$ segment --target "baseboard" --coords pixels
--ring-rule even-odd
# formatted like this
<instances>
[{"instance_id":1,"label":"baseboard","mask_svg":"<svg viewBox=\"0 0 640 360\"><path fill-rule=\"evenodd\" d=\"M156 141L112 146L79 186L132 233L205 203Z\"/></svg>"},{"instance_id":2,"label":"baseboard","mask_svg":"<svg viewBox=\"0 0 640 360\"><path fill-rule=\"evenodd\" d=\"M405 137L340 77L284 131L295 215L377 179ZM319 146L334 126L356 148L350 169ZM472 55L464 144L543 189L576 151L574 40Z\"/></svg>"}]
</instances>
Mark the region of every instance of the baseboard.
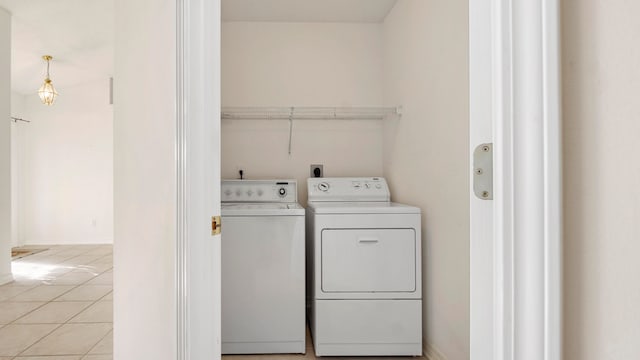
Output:
<instances>
[{"instance_id":1,"label":"baseboard","mask_svg":"<svg viewBox=\"0 0 640 360\"><path fill-rule=\"evenodd\" d=\"M89 245L114 245L113 240L107 240L99 240L86 242L72 242L74 241L68 242L62 241L58 242L54 241L30 241L21 243L18 247L29 246L39 246L46 247L62 245L67 246L72 246L76 245L80 246Z\"/></svg>"},{"instance_id":2,"label":"baseboard","mask_svg":"<svg viewBox=\"0 0 640 360\"><path fill-rule=\"evenodd\" d=\"M7 273L9 274L4 274L0 275L0 285L3 285L10 282L14 281L14 279L12 273Z\"/></svg>"},{"instance_id":3,"label":"baseboard","mask_svg":"<svg viewBox=\"0 0 640 360\"><path fill-rule=\"evenodd\" d=\"M427 360L447 360L447 358L439 351L432 345L425 342L425 345L423 351L424 351L424 355Z\"/></svg>"}]
</instances>

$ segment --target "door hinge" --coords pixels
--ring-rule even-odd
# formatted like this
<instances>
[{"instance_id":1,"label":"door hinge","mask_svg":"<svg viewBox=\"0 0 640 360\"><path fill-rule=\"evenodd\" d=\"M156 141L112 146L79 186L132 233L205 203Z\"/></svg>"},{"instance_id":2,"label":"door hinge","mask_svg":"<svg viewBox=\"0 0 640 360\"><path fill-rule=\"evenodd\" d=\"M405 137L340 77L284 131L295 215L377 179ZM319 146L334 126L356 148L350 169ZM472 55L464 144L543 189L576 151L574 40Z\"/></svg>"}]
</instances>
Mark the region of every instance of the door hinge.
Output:
<instances>
[{"instance_id":1,"label":"door hinge","mask_svg":"<svg viewBox=\"0 0 640 360\"><path fill-rule=\"evenodd\" d=\"M221 225L222 227L221 220L221 216L212 216L211 221L211 235L213 236L221 234Z\"/></svg>"},{"instance_id":2,"label":"door hinge","mask_svg":"<svg viewBox=\"0 0 640 360\"><path fill-rule=\"evenodd\" d=\"M493 143L485 143L477 146L474 151L473 168L473 187L475 195L480 199L485 200L493 200Z\"/></svg>"}]
</instances>

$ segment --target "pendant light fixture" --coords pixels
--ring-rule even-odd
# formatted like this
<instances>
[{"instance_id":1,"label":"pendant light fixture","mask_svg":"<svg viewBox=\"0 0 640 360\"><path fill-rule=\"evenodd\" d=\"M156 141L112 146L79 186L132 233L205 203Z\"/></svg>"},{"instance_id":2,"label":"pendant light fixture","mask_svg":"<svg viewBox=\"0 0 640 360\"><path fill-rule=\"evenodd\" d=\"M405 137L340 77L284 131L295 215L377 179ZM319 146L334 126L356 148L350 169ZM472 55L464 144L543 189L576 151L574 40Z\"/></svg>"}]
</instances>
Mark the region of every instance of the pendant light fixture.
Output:
<instances>
[{"instance_id":1,"label":"pendant light fixture","mask_svg":"<svg viewBox=\"0 0 640 360\"><path fill-rule=\"evenodd\" d=\"M38 91L38 93L42 102L47 105L52 106L58 94L53 86L49 76L49 68L50 62L53 58L49 55L45 55L41 57L47 62L47 70L46 77L43 84Z\"/></svg>"}]
</instances>

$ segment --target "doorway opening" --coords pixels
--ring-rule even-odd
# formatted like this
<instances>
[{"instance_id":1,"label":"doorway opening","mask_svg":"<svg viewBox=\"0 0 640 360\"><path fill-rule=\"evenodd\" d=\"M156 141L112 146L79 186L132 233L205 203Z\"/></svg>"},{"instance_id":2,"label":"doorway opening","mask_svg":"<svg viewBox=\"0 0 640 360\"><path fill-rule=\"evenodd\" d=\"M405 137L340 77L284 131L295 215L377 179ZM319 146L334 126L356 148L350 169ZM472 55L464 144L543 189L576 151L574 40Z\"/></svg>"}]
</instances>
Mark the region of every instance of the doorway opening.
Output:
<instances>
[{"instance_id":1,"label":"doorway opening","mask_svg":"<svg viewBox=\"0 0 640 360\"><path fill-rule=\"evenodd\" d=\"M468 12L467 3L399 1L341 1L337 2L253 1L222 0L222 75L221 172L223 179L248 179L297 179L299 202L306 207L311 165L322 165L324 177L384 177L389 184L392 201L413 205L422 209L422 274L423 304L421 319L424 353L433 358L469 358L469 149ZM399 114L387 114L381 119L372 117L365 121L314 119L297 120L283 115L290 111L324 111L332 108L357 112L373 108L398 109ZM261 119L237 119L232 115L252 111L264 112Z\"/></svg>"},{"instance_id":2,"label":"doorway opening","mask_svg":"<svg viewBox=\"0 0 640 360\"><path fill-rule=\"evenodd\" d=\"M113 108L111 98L114 56L114 0L83 2L69 0L52 2L48 1L20 2L1 0L0 6L10 12L11 46L11 152L12 232L10 240L13 255L11 265L13 282L0 286L0 357L73 356L84 359L111 358L112 351L113 306L112 301L113 279ZM48 75L59 95L51 106L43 103L36 93ZM43 55L51 55L49 70Z\"/></svg>"}]
</instances>

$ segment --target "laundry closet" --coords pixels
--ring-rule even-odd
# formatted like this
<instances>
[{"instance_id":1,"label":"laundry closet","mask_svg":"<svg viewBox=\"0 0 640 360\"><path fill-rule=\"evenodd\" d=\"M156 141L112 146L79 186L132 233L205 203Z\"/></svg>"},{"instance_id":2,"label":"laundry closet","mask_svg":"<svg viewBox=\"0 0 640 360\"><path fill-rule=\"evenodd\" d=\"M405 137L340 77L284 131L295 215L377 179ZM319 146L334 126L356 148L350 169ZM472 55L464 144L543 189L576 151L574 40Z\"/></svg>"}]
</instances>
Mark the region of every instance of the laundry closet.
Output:
<instances>
[{"instance_id":1,"label":"laundry closet","mask_svg":"<svg viewBox=\"0 0 640 360\"><path fill-rule=\"evenodd\" d=\"M324 177L385 177L393 200L422 208L422 331L424 350L427 354L445 354L449 359L469 358L469 334L468 159L468 19L465 1L381 0L266 0L254 1L222 0L222 69L221 174L223 179L297 179L299 204L307 204L307 180L312 174L311 165L321 165Z\"/></svg>"}]
</instances>

